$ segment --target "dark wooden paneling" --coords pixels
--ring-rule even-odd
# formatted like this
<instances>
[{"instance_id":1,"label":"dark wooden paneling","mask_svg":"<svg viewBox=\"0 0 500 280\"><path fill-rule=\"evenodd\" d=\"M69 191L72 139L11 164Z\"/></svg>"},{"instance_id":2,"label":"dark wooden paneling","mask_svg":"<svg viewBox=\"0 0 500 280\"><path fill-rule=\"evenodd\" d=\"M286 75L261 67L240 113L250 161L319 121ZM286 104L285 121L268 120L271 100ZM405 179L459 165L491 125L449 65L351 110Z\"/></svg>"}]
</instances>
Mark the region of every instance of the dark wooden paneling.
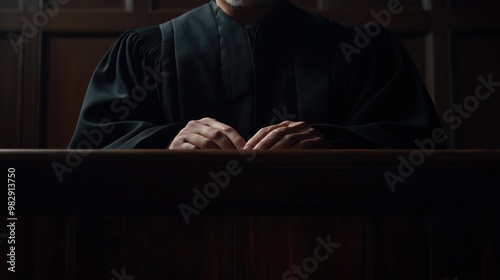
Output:
<instances>
[{"instance_id":1,"label":"dark wooden paneling","mask_svg":"<svg viewBox=\"0 0 500 280\"><path fill-rule=\"evenodd\" d=\"M341 0L333 1L335 0L330 0L330 2L336 2L339 8L360 9L365 9L369 10L374 9L388 9L388 3L397 3L395 5L399 7L398 2L403 9L411 8L409 9L415 9L422 8L422 0Z\"/></svg>"},{"instance_id":2,"label":"dark wooden paneling","mask_svg":"<svg viewBox=\"0 0 500 280\"><path fill-rule=\"evenodd\" d=\"M124 9L125 5L125 0L108 0L104 1L100 0L68 0L64 1L60 1L66 4L59 6L63 9L93 9L97 10L102 9ZM44 0L45 4L46 3L52 0Z\"/></svg>"},{"instance_id":3,"label":"dark wooden paneling","mask_svg":"<svg viewBox=\"0 0 500 280\"><path fill-rule=\"evenodd\" d=\"M458 33L453 36L453 90L454 104L462 105L465 99L475 95L476 88L481 84L477 78L481 76L488 80L488 75L492 75L492 80L498 84L500 81L500 54L498 51L500 48L500 33ZM500 124L498 115L500 106L500 87L492 87L496 90L488 98L483 101L479 101L477 110L471 112L465 107L466 115L460 118L463 122L456 131L456 142L457 148L491 148L500 147ZM480 93L485 94L488 92L484 87ZM473 101L468 108L473 108Z\"/></svg>"},{"instance_id":4,"label":"dark wooden paneling","mask_svg":"<svg viewBox=\"0 0 500 280\"><path fill-rule=\"evenodd\" d=\"M97 279L108 280L114 277L113 270L117 271L120 276L124 267L127 275L134 276L138 279L231 279L233 272L232 267L224 264L230 264L233 259L232 219L228 219L225 215L206 215L197 218L196 223L187 226L180 214L166 216L130 215L126 216L120 215L110 216L82 214L77 218L77 226L76 249L77 254L75 271L76 280Z\"/></svg>"},{"instance_id":5,"label":"dark wooden paneling","mask_svg":"<svg viewBox=\"0 0 500 280\"><path fill-rule=\"evenodd\" d=\"M190 225L186 225L178 209L179 202L190 204L194 194L192 188L202 188L210 171L222 170L229 160L244 161L246 157L237 152L205 151L92 151L61 184L54 175L51 166L54 161L62 162L76 151L25 151L0 151L0 169L15 165L19 188L17 192L19 223L17 230L19 279L55 280L64 279L117 279L111 272L115 269L121 276L121 269L136 279L257 279L262 280L281 279L284 272L314 255L318 237L341 244L307 279L397 280L402 279L497 279L500 266L500 211L500 150L437 151L393 194L382 176L384 171L397 169L397 156L409 157L411 150L293 151L260 151L217 197L213 197L199 215L193 215ZM75 278L61 278L66 275L76 274Z\"/></svg>"},{"instance_id":6,"label":"dark wooden paneling","mask_svg":"<svg viewBox=\"0 0 500 280\"><path fill-rule=\"evenodd\" d=\"M451 97L451 62L449 32L450 32L448 24L449 20L445 16L447 12L448 5L448 1L443 1L435 0L429 2L432 9L429 20L432 24L428 27L430 32L427 37L426 44L426 60L428 67L428 75L426 80L429 85L429 90L433 98L437 112L440 117L443 128L449 137L447 143L450 148L455 148L454 140L455 136L449 125L443 121L441 117L444 112L449 109Z\"/></svg>"},{"instance_id":7,"label":"dark wooden paneling","mask_svg":"<svg viewBox=\"0 0 500 280\"><path fill-rule=\"evenodd\" d=\"M152 0L154 10L155 9L165 10L174 9L189 9L197 7L207 3L210 0Z\"/></svg>"},{"instance_id":8,"label":"dark wooden paneling","mask_svg":"<svg viewBox=\"0 0 500 280\"><path fill-rule=\"evenodd\" d=\"M15 223L15 244L7 245L7 239L2 239L0 245L2 252L0 259L4 265L0 271L0 279L5 280L40 279L62 280L71 279L67 276L68 256L68 241L67 234L68 222L66 215L17 215L18 220ZM15 245L16 261L15 274L7 270L8 265L6 256L8 246ZM4 233L8 230L1 229L0 233ZM38 256L44 256L39 259Z\"/></svg>"},{"instance_id":9,"label":"dark wooden paneling","mask_svg":"<svg viewBox=\"0 0 500 280\"><path fill-rule=\"evenodd\" d=\"M44 126L46 133L44 136L46 148L64 148L68 145L74 130L84 96L88 86L88 83L98 63L115 41L117 37L89 37L85 36L75 37L62 36L53 36L46 39L44 54L46 59L44 66L46 75L44 78L47 84L44 90L44 100L46 110L43 112L46 117Z\"/></svg>"},{"instance_id":10,"label":"dark wooden paneling","mask_svg":"<svg viewBox=\"0 0 500 280\"><path fill-rule=\"evenodd\" d=\"M452 5L452 8L457 9L485 9L500 8L500 1L496 0L453 0L451 1Z\"/></svg>"},{"instance_id":11,"label":"dark wooden paneling","mask_svg":"<svg viewBox=\"0 0 500 280\"><path fill-rule=\"evenodd\" d=\"M363 221L361 216L300 216L282 215L284 216L240 216L236 218L235 237L235 255L240 259L236 264L236 275L239 275L238 279L296 279L292 277L303 279L362 279L365 272L365 251ZM314 256L314 250L319 246L318 237L326 242L338 243L340 247L336 248L324 261L318 261L317 269L307 272L303 267L303 260ZM309 276L301 278L296 274L289 274L286 278L282 275L288 270L292 270L293 265L302 267L301 272ZM319 255L324 256L327 252L322 248ZM308 263L309 268L312 263Z\"/></svg>"},{"instance_id":12,"label":"dark wooden paneling","mask_svg":"<svg viewBox=\"0 0 500 280\"><path fill-rule=\"evenodd\" d=\"M2 0L0 3L0 9L19 9L20 7L20 2L23 0Z\"/></svg>"},{"instance_id":13,"label":"dark wooden paneling","mask_svg":"<svg viewBox=\"0 0 500 280\"><path fill-rule=\"evenodd\" d=\"M491 216L486 213L474 213L471 211L450 211L448 212L439 212L434 215L432 219L432 223L435 255L433 259L434 263L435 271L434 279L477 279L482 280L497 279L498 273L495 277L492 273L500 271L494 267L499 267L498 259L494 261L495 247L495 240L499 235L498 229L494 230L493 225L498 222L498 217Z\"/></svg>"},{"instance_id":14,"label":"dark wooden paneling","mask_svg":"<svg viewBox=\"0 0 500 280\"><path fill-rule=\"evenodd\" d=\"M20 79L20 70L21 56L15 53L10 41L8 38L8 33L0 33L0 88L0 148L19 148L20 136L20 89L19 85Z\"/></svg>"},{"instance_id":15,"label":"dark wooden paneling","mask_svg":"<svg viewBox=\"0 0 500 280\"><path fill-rule=\"evenodd\" d=\"M420 75L422 80L426 84L427 88L430 88L430 84L425 82L427 81L425 79L428 73L428 69L426 63L426 51L425 47L426 41L425 43L426 37L425 39L426 34L414 33L409 34L398 34L402 42L411 56Z\"/></svg>"},{"instance_id":16,"label":"dark wooden paneling","mask_svg":"<svg viewBox=\"0 0 500 280\"><path fill-rule=\"evenodd\" d=\"M412 279L417 280L426 279L430 279L429 254L429 240L427 220L425 213L410 215L392 215L374 217L372 226L374 263L376 279Z\"/></svg>"}]
</instances>

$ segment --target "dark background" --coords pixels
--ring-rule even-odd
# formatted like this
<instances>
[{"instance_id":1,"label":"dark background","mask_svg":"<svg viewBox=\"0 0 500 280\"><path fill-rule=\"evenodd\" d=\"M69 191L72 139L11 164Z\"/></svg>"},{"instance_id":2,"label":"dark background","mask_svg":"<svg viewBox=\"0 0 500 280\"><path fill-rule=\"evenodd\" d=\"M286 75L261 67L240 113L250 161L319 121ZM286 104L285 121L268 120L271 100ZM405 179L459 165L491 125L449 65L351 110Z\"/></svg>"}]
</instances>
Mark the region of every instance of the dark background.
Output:
<instances>
[{"instance_id":1,"label":"dark background","mask_svg":"<svg viewBox=\"0 0 500 280\"><path fill-rule=\"evenodd\" d=\"M28 40L19 53L15 52L8 38L9 33L22 34L23 16L31 22L39 6L36 0L1 0L0 5L0 100L0 148L66 148L76 123L82 100L92 73L100 59L122 32L129 29L162 23L190 9L206 2L201 0L68 0L61 0L60 10ZM473 95L478 82L478 76L488 77L491 73L494 81L500 81L500 0L400 0L404 12L393 16L388 28L398 34L410 52L435 103L440 116L455 103L461 104L467 96ZM449 143L451 148L500 148L500 102L499 91L483 102L457 130L450 129L448 122L443 124L450 136ZM374 19L369 11L387 9L388 0L293 0L297 4L309 10L314 10L340 21L362 24Z\"/></svg>"}]
</instances>

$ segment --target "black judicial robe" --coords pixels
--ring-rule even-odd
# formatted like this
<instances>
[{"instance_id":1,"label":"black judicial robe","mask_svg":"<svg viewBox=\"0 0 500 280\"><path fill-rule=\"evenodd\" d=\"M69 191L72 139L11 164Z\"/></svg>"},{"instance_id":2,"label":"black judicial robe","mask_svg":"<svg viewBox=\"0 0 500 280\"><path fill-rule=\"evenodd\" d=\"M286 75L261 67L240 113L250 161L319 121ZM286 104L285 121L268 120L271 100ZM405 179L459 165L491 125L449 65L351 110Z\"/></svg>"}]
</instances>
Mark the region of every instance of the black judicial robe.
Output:
<instances>
[{"instance_id":1,"label":"black judicial robe","mask_svg":"<svg viewBox=\"0 0 500 280\"><path fill-rule=\"evenodd\" d=\"M349 56L350 62L340 46L344 42L355 47L356 28L300 9L286 1L255 27L248 28L227 15L212 1L177 18L160 25L125 32L100 62L90 82L70 148L86 147L90 142L93 148L125 149L140 148L166 148L178 132L191 120L210 117L232 126L245 138L249 138L261 128L287 119L306 122L328 139L334 148L413 148L415 139L425 140L439 124L433 104L416 70L412 60L398 39L383 27L380 34L370 39L370 43Z\"/></svg>"}]
</instances>

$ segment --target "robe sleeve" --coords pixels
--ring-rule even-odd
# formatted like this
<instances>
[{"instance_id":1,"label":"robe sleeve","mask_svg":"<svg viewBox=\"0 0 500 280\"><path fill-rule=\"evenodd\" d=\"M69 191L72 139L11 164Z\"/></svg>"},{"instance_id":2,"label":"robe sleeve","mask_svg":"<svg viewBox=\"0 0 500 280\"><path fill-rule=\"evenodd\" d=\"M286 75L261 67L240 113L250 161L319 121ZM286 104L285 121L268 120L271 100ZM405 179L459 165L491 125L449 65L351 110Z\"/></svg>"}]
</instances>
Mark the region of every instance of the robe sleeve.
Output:
<instances>
[{"instance_id":1,"label":"robe sleeve","mask_svg":"<svg viewBox=\"0 0 500 280\"><path fill-rule=\"evenodd\" d=\"M128 31L122 34L99 63L90 81L82 106L76 129L70 143L69 148L88 148L101 149L167 148L171 140L185 124L181 123L165 123L164 113L162 107L162 84L171 74L165 69L161 69L161 33L159 27L156 26L134 31Z\"/></svg>"},{"instance_id":2,"label":"robe sleeve","mask_svg":"<svg viewBox=\"0 0 500 280\"><path fill-rule=\"evenodd\" d=\"M381 34L371 39L369 45L362 48L356 45L353 40L355 36L354 32L350 32L339 41L337 52L333 59L332 80L333 84L341 85L333 95L332 109L339 124L312 124L311 126L325 136L334 148L416 148L415 140L423 140L431 138L434 129L440 129L440 123L435 110L434 105L417 71L412 59L398 38L387 29L381 28ZM340 48L342 42L350 42L350 46L356 48L356 52L350 53ZM435 143L437 148L446 148L446 143Z\"/></svg>"}]
</instances>

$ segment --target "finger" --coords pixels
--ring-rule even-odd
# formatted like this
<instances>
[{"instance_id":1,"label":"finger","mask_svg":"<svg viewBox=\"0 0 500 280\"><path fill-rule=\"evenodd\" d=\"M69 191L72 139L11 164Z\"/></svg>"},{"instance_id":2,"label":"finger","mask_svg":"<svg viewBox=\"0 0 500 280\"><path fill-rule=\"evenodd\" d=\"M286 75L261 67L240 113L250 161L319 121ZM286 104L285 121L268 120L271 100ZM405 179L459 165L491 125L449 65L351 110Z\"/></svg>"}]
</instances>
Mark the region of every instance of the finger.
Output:
<instances>
[{"instance_id":1,"label":"finger","mask_svg":"<svg viewBox=\"0 0 500 280\"><path fill-rule=\"evenodd\" d=\"M289 149L298 143L304 140L311 138L318 137L316 131L310 127L310 126L303 122L294 122L289 125L289 129L287 130L287 134L277 141L273 146L269 147L269 149Z\"/></svg>"},{"instance_id":2,"label":"finger","mask_svg":"<svg viewBox=\"0 0 500 280\"><path fill-rule=\"evenodd\" d=\"M254 150L266 150L270 148L278 142L284 137L288 134L287 129L289 127L278 127L273 130L266 135L260 142L255 145Z\"/></svg>"},{"instance_id":3,"label":"finger","mask_svg":"<svg viewBox=\"0 0 500 280\"><path fill-rule=\"evenodd\" d=\"M210 126L205 125L201 125L197 127L196 128L194 132L210 140L220 149L238 149L235 145L224 132Z\"/></svg>"},{"instance_id":4,"label":"finger","mask_svg":"<svg viewBox=\"0 0 500 280\"><path fill-rule=\"evenodd\" d=\"M198 148L194 145L190 143L186 142L182 143L178 148L178 149L187 150L197 150L200 148Z\"/></svg>"},{"instance_id":5,"label":"finger","mask_svg":"<svg viewBox=\"0 0 500 280\"><path fill-rule=\"evenodd\" d=\"M276 145L275 149L280 149L291 148L295 144L300 141L309 137L311 137L311 133L314 133L314 130L307 125L306 123L302 122L289 122L285 123L286 127L279 127L268 133L268 135L261 140L254 148L258 150L261 149L272 149Z\"/></svg>"},{"instance_id":6,"label":"finger","mask_svg":"<svg viewBox=\"0 0 500 280\"><path fill-rule=\"evenodd\" d=\"M171 142L171 143L168 148L170 150L187 150L198 149L196 146L190 143L186 142L186 141L185 137L181 136L177 137Z\"/></svg>"},{"instance_id":7,"label":"finger","mask_svg":"<svg viewBox=\"0 0 500 280\"><path fill-rule=\"evenodd\" d=\"M184 142L187 143L194 145L197 149L220 149L218 145L216 145L213 141L206 137L198 134L189 134L185 136L184 137Z\"/></svg>"},{"instance_id":8,"label":"finger","mask_svg":"<svg viewBox=\"0 0 500 280\"><path fill-rule=\"evenodd\" d=\"M205 134L202 134L213 140L217 144L218 144L221 149L242 149L246 143L245 139L238 133L235 129L228 125L220 122L214 119L209 118L205 118L200 120L200 124L201 123L218 131L218 132L208 130L204 130ZM229 140L229 146L226 140Z\"/></svg>"},{"instance_id":9,"label":"finger","mask_svg":"<svg viewBox=\"0 0 500 280\"><path fill-rule=\"evenodd\" d=\"M267 136L262 139L254 148L256 150L263 150L270 149L278 144L277 150L281 147L291 147L297 142L308 137L309 130L304 131L303 126L289 126L285 127L279 127L270 132Z\"/></svg>"},{"instance_id":10,"label":"finger","mask_svg":"<svg viewBox=\"0 0 500 280\"><path fill-rule=\"evenodd\" d=\"M292 133L286 135L280 139L270 147L268 148L272 150L285 149L290 149L301 142L311 138L311 135L307 133Z\"/></svg>"},{"instance_id":11,"label":"finger","mask_svg":"<svg viewBox=\"0 0 500 280\"><path fill-rule=\"evenodd\" d=\"M289 125L291 121L286 121L279 124L273 125L266 127L262 128L249 140L248 141L243 149L249 149L247 150L255 149L256 146L270 133L276 129L281 127L285 127Z\"/></svg>"},{"instance_id":12,"label":"finger","mask_svg":"<svg viewBox=\"0 0 500 280\"><path fill-rule=\"evenodd\" d=\"M325 149L330 148L330 145L324 138L320 137L312 137L314 138L310 138L302 140L298 142L290 148L293 149Z\"/></svg>"}]
</instances>

